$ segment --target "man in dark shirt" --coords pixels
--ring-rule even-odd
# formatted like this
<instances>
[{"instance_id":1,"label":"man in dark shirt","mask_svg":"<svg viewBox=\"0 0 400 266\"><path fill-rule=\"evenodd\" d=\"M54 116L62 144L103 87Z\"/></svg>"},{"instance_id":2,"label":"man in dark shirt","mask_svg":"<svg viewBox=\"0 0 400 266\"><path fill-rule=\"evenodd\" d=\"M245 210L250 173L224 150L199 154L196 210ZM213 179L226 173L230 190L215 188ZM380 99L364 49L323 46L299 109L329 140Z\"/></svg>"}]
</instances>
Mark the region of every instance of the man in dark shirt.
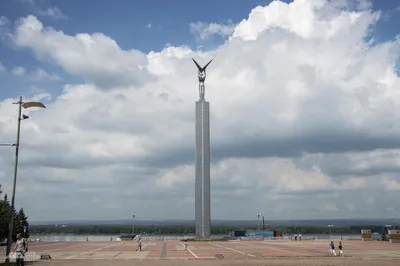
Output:
<instances>
[{"instance_id":1,"label":"man in dark shirt","mask_svg":"<svg viewBox=\"0 0 400 266\"><path fill-rule=\"evenodd\" d=\"M340 241L338 246L339 250L339 256L343 256L343 249L342 244Z\"/></svg>"}]
</instances>

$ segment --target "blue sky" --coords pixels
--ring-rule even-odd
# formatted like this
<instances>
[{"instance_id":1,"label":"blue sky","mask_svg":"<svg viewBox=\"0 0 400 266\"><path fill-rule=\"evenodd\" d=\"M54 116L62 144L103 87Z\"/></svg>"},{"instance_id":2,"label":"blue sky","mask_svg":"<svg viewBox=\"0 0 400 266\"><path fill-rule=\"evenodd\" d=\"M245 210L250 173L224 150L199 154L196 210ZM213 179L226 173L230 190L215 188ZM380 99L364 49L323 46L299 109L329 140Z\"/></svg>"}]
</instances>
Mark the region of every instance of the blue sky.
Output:
<instances>
[{"instance_id":1,"label":"blue sky","mask_svg":"<svg viewBox=\"0 0 400 266\"><path fill-rule=\"evenodd\" d=\"M198 1L175 0L171 1L154 0L142 1L122 1L88 0L79 2L56 0L5 0L0 2L0 16L4 16L12 23L23 17L31 14L39 17L43 25L62 31L66 34L73 35L80 33L93 33L100 32L114 39L122 49L137 49L143 52L159 51L168 44L175 46L186 45L192 47L200 46L204 49L213 48L224 41L224 38L217 37L203 41L197 40L190 31L190 23L199 21L204 22L225 23L229 21L236 23L247 18L250 11L258 5L266 5L272 1L250 0L224 0L214 1L210 0ZM0 74L3 88L0 92L0 98L13 97L21 93L28 94L43 89L55 95L61 91L63 84L82 82L79 77L69 75L56 66L38 61L31 52L15 48L10 42L4 41L0 43L0 62L9 69L14 67L21 66L30 69L40 67L46 71L57 74L61 79L50 83L29 81L10 75ZM399 2L390 0L372 0L373 9L381 10L385 15L385 19L379 22L374 34L378 41L385 41L392 38L399 33L398 27L400 20ZM58 9L61 13L46 13L47 9ZM283 2L293 2L288 0Z\"/></svg>"},{"instance_id":2,"label":"blue sky","mask_svg":"<svg viewBox=\"0 0 400 266\"><path fill-rule=\"evenodd\" d=\"M364 3L368 0L296 0L296 5L287 5L293 1L275 2L257 0L175 1L151 0L141 1L0 0L0 62L6 69L0 72L0 142L11 142L15 137L15 124L16 108L5 99L48 93L52 95L52 100L43 99L49 108L30 114L31 119L23 122L17 205L23 205L31 219L104 219L129 216L131 207L144 219L167 217L193 218L194 128L194 103L198 98L196 69L190 57L198 58L201 63L215 58L207 73L206 98L211 102L212 182L213 218L249 218L259 211L267 213L269 218L384 217L398 216L400 196L400 139L400 90L400 79L393 67L400 56L400 28L400 2L392 0L373 0L372 10L382 12L381 18L375 26L376 15L364 5L343 10L338 7L337 2ZM0 149L0 181L3 191L10 191L13 166L11 149ZM372 46L366 37L369 28L374 42ZM149 51L162 52L155 57L148 57ZM135 190L125 190L134 183ZM206 31L192 30L204 26ZM42 30L41 25L54 30ZM256 13L250 12L261 4Z\"/></svg>"},{"instance_id":3,"label":"blue sky","mask_svg":"<svg viewBox=\"0 0 400 266\"><path fill-rule=\"evenodd\" d=\"M122 1L118 3L113 1L97 0L82 1L78 4L70 1L35 0L34 7L29 1L19 0L15 1L7 0L0 2L0 16L4 16L11 22L15 22L20 18L31 14L39 16L41 21L44 25L60 30L69 35L100 32L113 38L124 49L138 49L144 52L161 50L166 44L197 46L196 40L190 32L189 23L199 21L222 22L229 20L237 21L242 19L250 12L252 8L263 2L258 0L240 1L219 1L215 3L206 1L185 1L181 0L169 2L152 0L148 1ZM44 64L39 61L28 51L16 49L9 42L2 42L0 46L0 62L9 68L17 66L22 66L29 69L39 67L56 73L63 78L58 82L33 84L9 75L1 75L3 87L0 93L0 98L10 97L33 90L30 87L36 87L49 91L47 92L58 94L65 83L72 83L82 81L77 77L69 76L54 65ZM66 17L57 17L39 14L38 10L45 10L56 6Z\"/></svg>"}]
</instances>

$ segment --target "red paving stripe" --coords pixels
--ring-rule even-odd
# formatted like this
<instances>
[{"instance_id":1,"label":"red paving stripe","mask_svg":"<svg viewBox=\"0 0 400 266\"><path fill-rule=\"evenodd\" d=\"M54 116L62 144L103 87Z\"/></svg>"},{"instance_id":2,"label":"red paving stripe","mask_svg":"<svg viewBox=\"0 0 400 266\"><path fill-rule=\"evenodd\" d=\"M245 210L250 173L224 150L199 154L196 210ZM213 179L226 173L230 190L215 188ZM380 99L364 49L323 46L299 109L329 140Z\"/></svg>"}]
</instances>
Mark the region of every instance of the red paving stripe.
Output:
<instances>
[{"instance_id":1,"label":"red paving stripe","mask_svg":"<svg viewBox=\"0 0 400 266\"><path fill-rule=\"evenodd\" d=\"M225 249L230 250L234 252L239 253L243 255L252 256L250 257L255 257L255 255L253 254L247 253L245 252L234 248L228 247L224 245L212 243L210 242L209 244Z\"/></svg>"},{"instance_id":2,"label":"red paving stripe","mask_svg":"<svg viewBox=\"0 0 400 266\"><path fill-rule=\"evenodd\" d=\"M101 247L96 249L90 250L89 251L74 255L64 258L64 259L68 259L83 255L86 255L84 254L95 252L103 249L104 247ZM112 244L111 246L119 245L121 243L115 243L117 244ZM106 247L108 246L104 246Z\"/></svg>"},{"instance_id":3,"label":"red paving stripe","mask_svg":"<svg viewBox=\"0 0 400 266\"><path fill-rule=\"evenodd\" d=\"M187 249L187 251L191 253L191 255L192 255L196 258L198 258L198 256L192 251L191 250L188 246ZM184 248L184 245L181 241L180 243Z\"/></svg>"},{"instance_id":4,"label":"red paving stripe","mask_svg":"<svg viewBox=\"0 0 400 266\"><path fill-rule=\"evenodd\" d=\"M183 251L172 251L168 253L167 254L167 258L193 258L193 255L191 253Z\"/></svg>"},{"instance_id":5,"label":"red paving stripe","mask_svg":"<svg viewBox=\"0 0 400 266\"><path fill-rule=\"evenodd\" d=\"M42 252L54 251L58 250L62 250L66 251L67 250L71 250L76 249L77 246L85 247L84 246L86 245L78 245L79 244L73 245L69 245L69 244L67 245L62 245L44 246L46 247L40 246L41 247L35 246L33 247L29 246L29 250L33 251ZM79 248L78 250L80 250Z\"/></svg>"},{"instance_id":6,"label":"red paving stripe","mask_svg":"<svg viewBox=\"0 0 400 266\"><path fill-rule=\"evenodd\" d=\"M29 246L30 250L41 251L48 251L51 249L62 249L65 251L80 251L91 250L102 247L106 247L106 246L111 244L113 242L101 243L93 243L93 242L89 244L84 242L75 242L73 243L67 243L63 245L41 247L35 246L33 247Z\"/></svg>"},{"instance_id":7,"label":"red paving stripe","mask_svg":"<svg viewBox=\"0 0 400 266\"><path fill-rule=\"evenodd\" d=\"M311 251L304 248L292 245L278 244L273 244L270 242L264 241L254 242L251 244L244 241L239 244L246 246L252 246L258 249L253 252L254 253L261 254L263 255L270 250L272 250L275 254L279 254L279 256L311 256L315 255L315 251ZM265 246L265 249L261 248ZM279 253L276 253L278 250Z\"/></svg>"},{"instance_id":8,"label":"red paving stripe","mask_svg":"<svg viewBox=\"0 0 400 266\"><path fill-rule=\"evenodd\" d=\"M221 242L217 242L218 244L210 242L206 242L208 243L203 243L199 245L196 245L196 247L213 247L214 249L212 250L196 250L196 254L201 258L204 257L211 258L209 257L214 257L214 259L217 254L221 254L225 257L223 258L232 259L246 259L250 257L256 258L256 255L247 253L238 249L230 247L230 243L226 242L225 241L223 245ZM215 250L215 247L219 248Z\"/></svg>"},{"instance_id":9,"label":"red paving stripe","mask_svg":"<svg viewBox=\"0 0 400 266\"><path fill-rule=\"evenodd\" d=\"M323 246L317 245L311 245L309 244L300 246L292 244L293 245L287 244L282 244L276 245L266 242L263 243L266 245L267 245L275 247L283 247L283 246L289 250L287 251L293 250L291 249L296 250L295 253L303 254L308 253L304 256L313 256L317 254L315 253L321 254L325 254L323 255L329 254L329 247L328 245L321 247Z\"/></svg>"}]
</instances>

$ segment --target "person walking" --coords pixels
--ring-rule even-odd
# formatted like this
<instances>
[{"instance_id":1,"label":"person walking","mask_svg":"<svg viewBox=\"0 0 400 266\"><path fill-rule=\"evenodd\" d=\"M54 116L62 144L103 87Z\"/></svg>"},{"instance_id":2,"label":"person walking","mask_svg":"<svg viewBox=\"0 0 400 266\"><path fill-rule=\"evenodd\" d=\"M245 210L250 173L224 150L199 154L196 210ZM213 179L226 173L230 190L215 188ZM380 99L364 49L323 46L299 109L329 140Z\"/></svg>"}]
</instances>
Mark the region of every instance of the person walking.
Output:
<instances>
[{"instance_id":1,"label":"person walking","mask_svg":"<svg viewBox=\"0 0 400 266\"><path fill-rule=\"evenodd\" d=\"M336 256L335 247L334 243L335 242L331 241L330 246L330 250L331 256Z\"/></svg>"},{"instance_id":2,"label":"person walking","mask_svg":"<svg viewBox=\"0 0 400 266\"><path fill-rule=\"evenodd\" d=\"M17 234L17 239L16 244L14 248L14 253L16 257L16 265L19 266L24 266L25 253L28 251L28 244L25 238L21 237L21 234Z\"/></svg>"},{"instance_id":3,"label":"person walking","mask_svg":"<svg viewBox=\"0 0 400 266\"><path fill-rule=\"evenodd\" d=\"M138 243L138 247L137 251L142 251L142 240L143 239L139 238Z\"/></svg>"},{"instance_id":4,"label":"person walking","mask_svg":"<svg viewBox=\"0 0 400 266\"><path fill-rule=\"evenodd\" d=\"M188 251L188 244L186 239L184 242L184 250L187 251Z\"/></svg>"},{"instance_id":5,"label":"person walking","mask_svg":"<svg viewBox=\"0 0 400 266\"><path fill-rule=\"evenodd\" d=\"M339 250L339 256L344 256L342 243L340 241L338 246Z\"/></svg>"}]
</instances>

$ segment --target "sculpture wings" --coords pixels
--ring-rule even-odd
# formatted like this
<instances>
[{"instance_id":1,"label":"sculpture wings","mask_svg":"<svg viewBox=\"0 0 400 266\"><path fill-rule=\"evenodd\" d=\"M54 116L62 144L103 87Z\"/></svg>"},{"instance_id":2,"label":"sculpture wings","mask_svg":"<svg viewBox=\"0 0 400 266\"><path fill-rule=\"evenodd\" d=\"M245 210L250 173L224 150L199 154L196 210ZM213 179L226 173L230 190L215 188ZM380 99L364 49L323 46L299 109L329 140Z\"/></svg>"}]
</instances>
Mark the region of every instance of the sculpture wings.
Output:
<instances>
[{"instance_id":1,"label":"sculpture wings","mask_svg":"<svg viewBox=\"0 0 400 266\"><path fill-rule=\"evenodd\" d=\"M208 66L213 60L212 58L203 68L201 67L200 66L192 57L192 59L196 65L199 71L200 72L204 72Z\"/></svg>"}]
</instances>

